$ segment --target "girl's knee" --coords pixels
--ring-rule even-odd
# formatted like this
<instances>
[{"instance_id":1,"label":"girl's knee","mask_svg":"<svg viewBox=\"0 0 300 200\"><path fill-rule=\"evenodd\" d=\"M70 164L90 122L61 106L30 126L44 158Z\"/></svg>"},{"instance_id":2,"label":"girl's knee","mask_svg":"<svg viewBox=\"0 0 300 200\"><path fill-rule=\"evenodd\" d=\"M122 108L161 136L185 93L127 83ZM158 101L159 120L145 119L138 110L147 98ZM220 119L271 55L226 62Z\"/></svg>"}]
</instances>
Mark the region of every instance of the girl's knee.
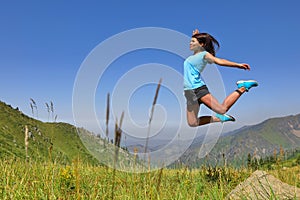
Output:
<instances>
[{"instance_id":1,"label":"girl's knee","mask_svg":"<svg viewBox=\"0 0 300 200\"><path fill-rule=\"evenodd\" d=\"M189 120L188 123L189 126L192 127L197 127L199 124L200 123L196 120L191 120L193 121Z\"/></svg>"},{"instance_id":2,"label":"girl's knee","mask_svg":"<svg viewBox=\"0 0 300 200\"><path fill-rule=\"evenodd\" d=\"M219 114L225 114L227 112L227 108L225 107L220 107L220 108L215 110L215 112L217 112Z\"/></svg>"},{"instance_id":3,"label":"girl's knee","mask_svg":"<svg viewBox=\"0 0 300 200\"><path fill-rule=\"evenodd\" d=\"M222 114L222 115L226 113L227 111L225 108L224 110L220 110L222 111L218 114Z\"/></svg>"}]
</instances>

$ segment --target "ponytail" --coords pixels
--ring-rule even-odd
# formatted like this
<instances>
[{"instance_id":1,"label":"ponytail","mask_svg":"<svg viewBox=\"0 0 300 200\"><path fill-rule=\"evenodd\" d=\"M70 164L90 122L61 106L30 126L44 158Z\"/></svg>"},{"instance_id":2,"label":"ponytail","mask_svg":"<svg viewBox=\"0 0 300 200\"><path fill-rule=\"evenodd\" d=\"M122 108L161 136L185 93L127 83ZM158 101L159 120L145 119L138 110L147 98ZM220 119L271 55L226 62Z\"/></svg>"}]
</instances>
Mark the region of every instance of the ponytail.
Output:
<instances>
[{"instance_id":1,"label":"ponytail","mask_svg":"<svg viewBox=\"0 0 300 200\"><path fill-rule=\"evenodd\" d=\"M200 44L204 44L203 48L208 52L212 54L214 57L216 53L216 46L219 49L220 46L219 43L214 37L207 33L198 33L192 36L192 37L197 39Z\"/></svg>"}]
</instances>

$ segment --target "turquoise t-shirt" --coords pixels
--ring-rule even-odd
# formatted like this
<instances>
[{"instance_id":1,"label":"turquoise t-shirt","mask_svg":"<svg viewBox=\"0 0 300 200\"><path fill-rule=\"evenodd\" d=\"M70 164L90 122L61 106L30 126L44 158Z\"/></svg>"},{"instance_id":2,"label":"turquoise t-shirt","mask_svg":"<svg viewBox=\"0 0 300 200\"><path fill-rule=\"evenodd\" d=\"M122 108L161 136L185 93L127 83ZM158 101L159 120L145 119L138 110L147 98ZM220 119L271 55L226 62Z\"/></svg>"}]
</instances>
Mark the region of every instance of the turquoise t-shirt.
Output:
<instances>
[{"instance_id":1,"label":"turquoise t-shirt","mask_svg":"<svg viewBox=\"0 0 300 200\"><path fill-rule=\"evenodd\" d=\"M189 56L184 62L184 90L188 90L195 89L204 85L205 85L205 83L203 79L201 77L201 73L204 69L206 66L208 62L204 59L205 54L206 56L207 51L203 51L194 55Z\"/></svg>"}]
</instances>

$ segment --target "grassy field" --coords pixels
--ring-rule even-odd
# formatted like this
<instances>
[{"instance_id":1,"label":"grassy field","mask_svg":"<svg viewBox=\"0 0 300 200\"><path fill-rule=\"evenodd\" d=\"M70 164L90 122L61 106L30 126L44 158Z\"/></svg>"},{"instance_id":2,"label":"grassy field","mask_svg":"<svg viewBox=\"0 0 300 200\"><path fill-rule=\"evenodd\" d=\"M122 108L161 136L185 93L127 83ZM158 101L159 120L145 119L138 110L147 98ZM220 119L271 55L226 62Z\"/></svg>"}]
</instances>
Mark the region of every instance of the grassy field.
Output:
<instances>
[{"instance_id":1,"label":"grassy field","mask_svg":"<svg viewBox=\"0 0 300 200\"><path fill-rule=\"evenodd\" d=\"M8 158L2 160L0 164L0 199L123 199L144 199L224 199L229 192L248 177L253 171L250 169L236 169L228 167L224 167L214 168L204 167L200 169L190 169L183 167L180 169L163 169L147 173L129 173L117 171L103 166L95 166L83 163L81 160L75 160L69 165L56 164L55 162L36 162L26 161L15 158ZM285 182L299 187L300 183L299 173L300 168L297 166L282 170L278 168L269 172Z\"/></svg>"},{"instance_id":2,"label":"grassy field","mask_svg":"<svg viewBox=\"0 0 300 200\"><path fill-rule=\"evenodd\" d=\"M300 156L298 155L284 162L282 157L274 158L272 162L267 163L263 166L249 165L249 168L237 168L226 166L214 167L204 166L192 169L182 166L175 169L164 168L159 170L146 173L133 173L118 171L105 166L99 166L97 161L86 149L82 142L86 140L90 148L99 148L99 144L104 144L102 139L96 140L94 135L84 134L80 139L78 130L69 124L52 122L45 123L26 116L12 107L0 102L0 160L0 199L61 199L90 199L151 200L168 200L181 199L186 200L211 199L215 200L223 199L240 183L247 179L256 168L263 169L283 181L293 186L300 187ZM120 145L120 130L117 126L115 133L118 137L113 144L107 145L108 149ZM113 160L115 154L110 154L103 159ZM120 151L119 158L131 157ZM31 132L31 137L27 136Z\"/></svg>"}]
</instances>

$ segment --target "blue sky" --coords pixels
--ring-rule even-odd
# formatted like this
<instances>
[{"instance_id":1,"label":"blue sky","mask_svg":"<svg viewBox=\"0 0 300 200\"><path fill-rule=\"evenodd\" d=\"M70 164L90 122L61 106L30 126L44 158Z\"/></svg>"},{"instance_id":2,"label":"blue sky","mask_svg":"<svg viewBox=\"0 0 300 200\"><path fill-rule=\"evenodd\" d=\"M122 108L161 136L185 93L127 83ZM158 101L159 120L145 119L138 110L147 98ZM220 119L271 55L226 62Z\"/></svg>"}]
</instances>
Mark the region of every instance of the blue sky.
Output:
<instances>
[{"instance_id":1,"label":"blue sky","mask_svg":"<svg viewBox=\"0 0 300 200\"><path fill-rule=\"evenodd\" d=\"M198 28L202 31L211 33L220 42L221 47L216 56L239 62L249 63L252 69L250 72L222 67L218 68L227 94L236 89L235 82L240 79L257 79L260 85L243 96L229 112L237 118L237 122L226 125L225 129L230 130L245 125L255 124L271 117L277 117L300 113L299 103L300 97L297 82L300 73L299 64L300 50L299 1L239 1L235 0L223 1L112 1L32 1L1 1L0 13L1 34L0 41L0 65L1 69L0 78L0 100L19 108L24 113L31 116L30 97L36 101L39 109L39 119L47 122L47 114L45 102L53 101L58 120L70 123L74 123L72 111L72 98L75 80L81 65L93 49L102 42L115 35L135 28L152 27L166 28L189 36L194 28ZM113 90L114 86L121 77L136 66L151 63L159 63L169 66L181 74L183 58L166 52L153 49L146 49L123 55L112 63L99 83L95 96L96 112L100 122L105 119L105 98L107 93ZM132 119L139 125L146 126L156 86L151 84L139 89L134 93L129 101ZM170 126L177 123L179 113L183 111L176 105L177 101L167 87L163 87L158 99L157 118L169 116L166 120ZM175 80L174 84L182 84L180 80ZM144 79L143 74L135 79ZM117 110L115 115L119 115L121 111ZM158 78L154 78L153 82L158 82ZM115 45L112 49L121 47Z\"/></svg>"}]
</instances>

